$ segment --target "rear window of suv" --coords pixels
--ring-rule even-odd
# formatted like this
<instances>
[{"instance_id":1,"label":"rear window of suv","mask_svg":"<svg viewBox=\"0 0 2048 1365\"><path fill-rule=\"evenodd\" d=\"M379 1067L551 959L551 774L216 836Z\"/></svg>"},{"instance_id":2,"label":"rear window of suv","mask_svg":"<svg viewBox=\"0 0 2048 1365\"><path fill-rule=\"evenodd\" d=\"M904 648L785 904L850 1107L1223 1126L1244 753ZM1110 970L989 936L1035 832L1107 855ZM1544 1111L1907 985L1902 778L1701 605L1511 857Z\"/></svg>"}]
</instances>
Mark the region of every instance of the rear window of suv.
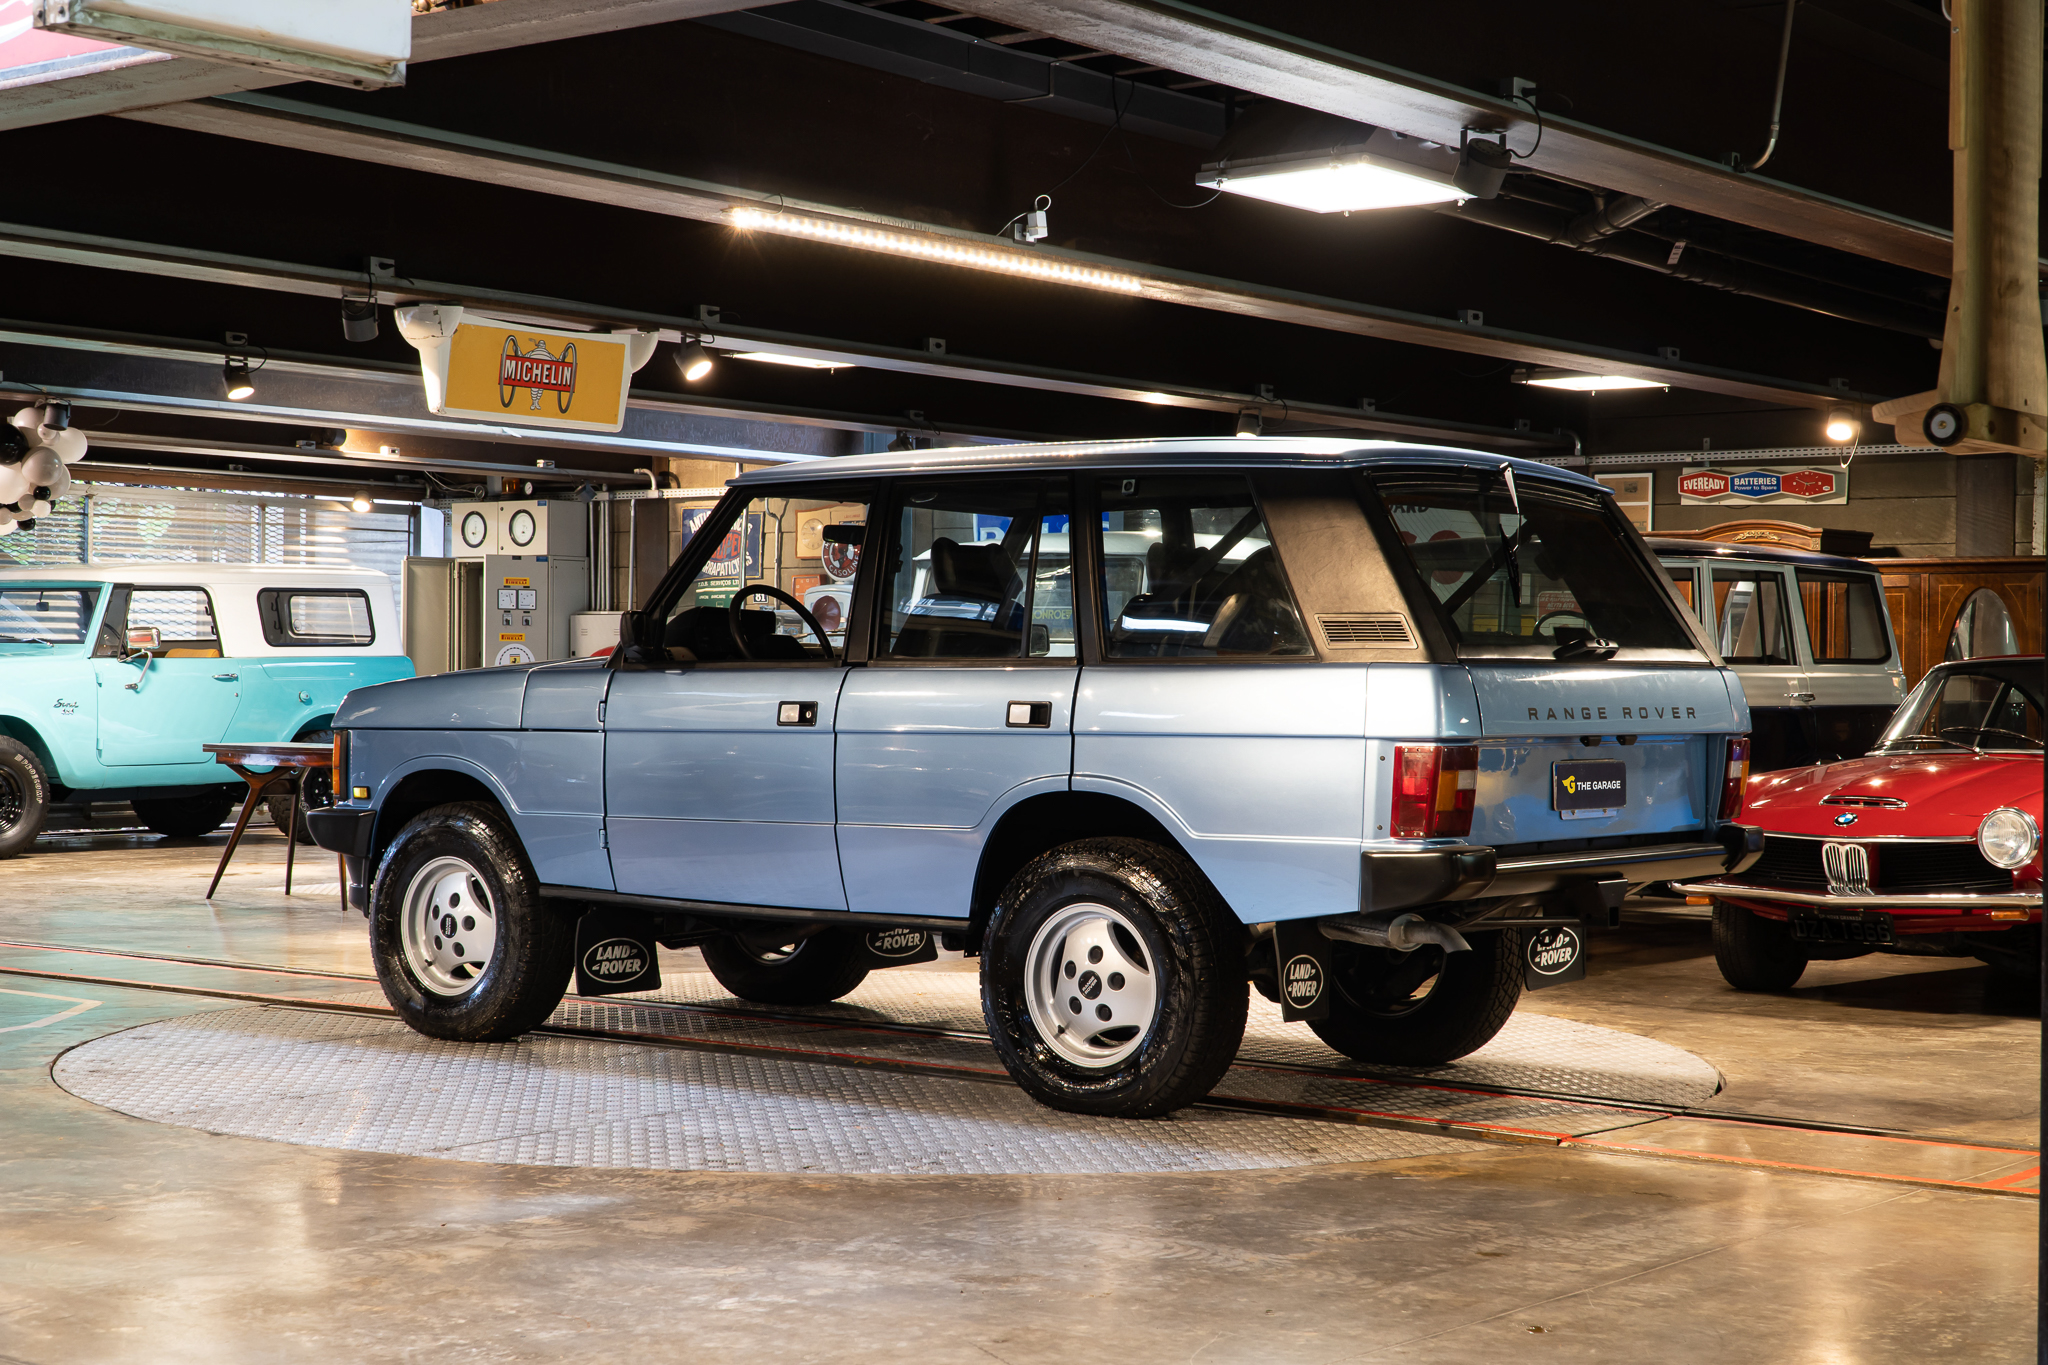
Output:
<instances>
[{"instance_id":1,"label":"rear window of suv","mask_svg":"<svg viewBox=\"0 0 2048 1365\"><path fill-rule=\"evenodd\" d=\"M1386 473L1372 481L1415 573L1463 656L1595 658L1568 646L1603 642L1624 651L1702 656L1672 593L1637 547L1617 511L1600 495L1523 476L1514 490L1492 469Z\"/></svg>"}]
</instances>

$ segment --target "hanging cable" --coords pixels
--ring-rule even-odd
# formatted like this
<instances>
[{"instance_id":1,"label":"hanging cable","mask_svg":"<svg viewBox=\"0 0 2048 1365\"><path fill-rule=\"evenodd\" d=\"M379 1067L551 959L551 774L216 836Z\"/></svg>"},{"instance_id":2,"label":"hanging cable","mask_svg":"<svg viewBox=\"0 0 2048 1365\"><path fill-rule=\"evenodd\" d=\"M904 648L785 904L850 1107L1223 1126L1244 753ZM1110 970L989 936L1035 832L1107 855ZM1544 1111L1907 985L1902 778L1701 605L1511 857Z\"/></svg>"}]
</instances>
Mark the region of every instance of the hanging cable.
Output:
<instances>
[{"instance_id":1,"label":"hanging cable","mask_svg":"<svg viewBox=\"0 0 2048 1365\"><path fill-rule=\"evenodd\" d=\"M1774 94L1766 146L1762 154L1753 161L1746 161L1738 154L1731 154L1730 165L1737 173L1747 174L1758 170L1770 160L1778 143L1781 127L1782 105L1787 75L1796 8L1798 0L1786 0Z\"/></svg>"}]
</instances>

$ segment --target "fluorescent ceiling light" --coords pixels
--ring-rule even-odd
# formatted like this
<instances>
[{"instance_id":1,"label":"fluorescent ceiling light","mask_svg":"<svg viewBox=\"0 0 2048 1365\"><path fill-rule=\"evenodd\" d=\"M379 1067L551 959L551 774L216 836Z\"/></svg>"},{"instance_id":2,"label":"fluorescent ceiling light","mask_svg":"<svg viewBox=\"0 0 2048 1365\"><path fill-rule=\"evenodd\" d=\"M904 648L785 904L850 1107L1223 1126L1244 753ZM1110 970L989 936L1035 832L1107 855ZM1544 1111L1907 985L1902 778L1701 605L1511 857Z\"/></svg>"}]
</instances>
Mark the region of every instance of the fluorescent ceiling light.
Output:
<instances>
[{"instance_id":1,"label":"fluorescent ceiling light","mask_svg":"<svg viewBox=\"0 0 2048 1365\"><path fill-rule=\"evenodd\" d=\"M1628 376L1602 375L1552 368L1534 368L1515 372L1514 382L1531 386L1578 392L1595 392L1630 389L1668 389L1669 385L1658 381Z\"/></svg>"},{"instance_id":2,"label":"fluorescent ceiling light","mask_svg":"<svg viewBox=\"0 0 2048 1365\"><path fill-rule=\"evenodd\" d=\"M1134 294L1141 290L1142 282L1135 276L1076 264L1030 252L982 246L936 234L919 234L795 214L737 207L730 212L734 225L743 230L769 231L910 258L969 267L1012 276Z\"/></svg>"},{"instance_id":3,"label":"fluorescent ceiling light","mask_svg":"<svg viewBox=\"0 0 2048 1365\"><path fill-rule=\"evenodd\" d=\"M848 362L834 361L767 352L733 352L731 358L815 370L834 370L854 367Z\"/></svg>"},{"instance_id":4,"label":"fluorescent ceiling light","mask_svg":"<svg viewBox=\"0 0 2048 1365\"><path fill-rule=\"evenodd\" d=\"M1365 161L1327 161L1319 165L1207 176L1197 182L1217 189L1317 213L1345 212L1402 207L1461 200L1469 196L1453 185Z\"/></svg>"}]
</instances>

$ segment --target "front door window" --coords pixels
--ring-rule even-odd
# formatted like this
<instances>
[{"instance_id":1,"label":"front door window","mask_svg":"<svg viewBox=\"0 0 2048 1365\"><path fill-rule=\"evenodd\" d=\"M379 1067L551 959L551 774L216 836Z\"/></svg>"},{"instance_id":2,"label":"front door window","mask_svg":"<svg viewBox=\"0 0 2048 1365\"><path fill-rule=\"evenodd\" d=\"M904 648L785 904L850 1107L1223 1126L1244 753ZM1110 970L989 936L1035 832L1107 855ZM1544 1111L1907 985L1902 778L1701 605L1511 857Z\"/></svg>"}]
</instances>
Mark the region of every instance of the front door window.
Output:
<instances>
[{"instance_id":1,"label":"front door window","mask_svg":"<svg viewBox=\"0 0 2048 1365\"><path fill-rule=\"evenodd\" d=\"M771 495L750 499L737 512L706 519L689 544L695 548L703 537L715 537L715 548L666 612L662 644L671 662L818 662L842 657L868 512L864 499Z\"/></svg>"}]
</instances>

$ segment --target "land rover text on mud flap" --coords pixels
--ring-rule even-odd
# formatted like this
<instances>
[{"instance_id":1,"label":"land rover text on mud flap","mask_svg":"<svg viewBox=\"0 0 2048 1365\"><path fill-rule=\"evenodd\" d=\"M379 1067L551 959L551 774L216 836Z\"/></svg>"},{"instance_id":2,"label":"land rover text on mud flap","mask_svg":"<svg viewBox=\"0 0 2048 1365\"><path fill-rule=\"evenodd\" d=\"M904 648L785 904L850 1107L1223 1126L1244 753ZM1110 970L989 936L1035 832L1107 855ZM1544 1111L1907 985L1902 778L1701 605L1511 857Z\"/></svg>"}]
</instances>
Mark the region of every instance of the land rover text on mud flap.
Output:
<instances>
[{"instance_id":1,"label":"land rover text on mud flap","mask_svg":"<svg viewBox=\"0 0 2048 1365\"><path fill-rule=\"evenodd\" d=\"M871 970L931 956L933 938L977 954L993 1045L1022 1088L1058 1109L1129 1116L1160 1115L1204 1096L1236 1055L1251 983L1340 1052L1363 1061L1430 1065L1471 1053L1500 1030L1522 990L1582 974L1584 929L1611 924L1630 885L1743 871L1762 842L1732 819L1742 790L1749 719L1739 686L1605 489L1573 473L1478 453L1336 440L1222 440L946 450L810 462L740 477L641 609L627 615L612 658L456 673L358 690L341 712L345 801L315 817L320 842L347 855L351 901L366 912L385 993L412 1027L436 1037L500 1040L536 1026L562 999L581 940L697 945L723 985L741 998L801 1007L846 995ZM840 634L804 605L826 579L850 589Z\"/></svg>"}]
</instances>

